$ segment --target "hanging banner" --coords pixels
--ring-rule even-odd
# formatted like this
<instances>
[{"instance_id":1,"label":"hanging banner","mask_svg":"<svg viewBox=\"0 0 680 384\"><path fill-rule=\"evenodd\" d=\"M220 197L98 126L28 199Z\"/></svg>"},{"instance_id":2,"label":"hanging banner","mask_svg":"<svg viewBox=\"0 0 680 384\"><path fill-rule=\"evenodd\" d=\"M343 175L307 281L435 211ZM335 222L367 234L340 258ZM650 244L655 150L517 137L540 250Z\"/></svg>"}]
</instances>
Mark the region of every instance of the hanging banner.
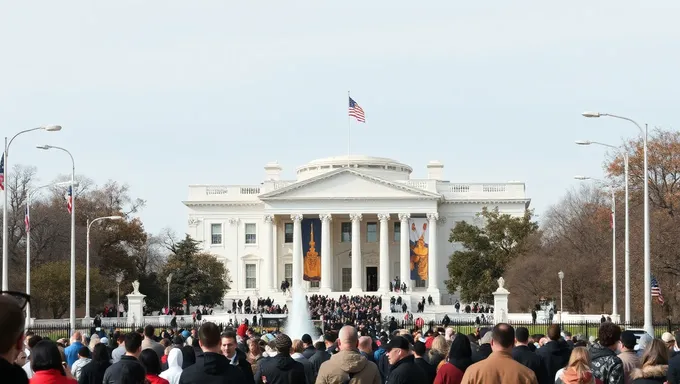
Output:
<instances>
[{"instance_id":1,"label":"hanging banner","mask_svg":"<svg viewBox=\"0 0 680 384\"><path fill-rule=\"evenodd\" d=\"M426 281L428 276L429 245L427 242L429 239L428 223L426 218L414 218L409 220L410 263L411 280L420 281Z\"/></svg>"},{"instance_id":2,"label":"hanging banner","mask_svg":"<svg viewBox=\"0 0 680 384\"><path fill-rule=\"evenodd\" d=\"M303 272L303 279L306 281L320 281L321 277L321 219L303 219L301 223L302 234L303 262L304 267Z\"/></svg>"}]
</instances>

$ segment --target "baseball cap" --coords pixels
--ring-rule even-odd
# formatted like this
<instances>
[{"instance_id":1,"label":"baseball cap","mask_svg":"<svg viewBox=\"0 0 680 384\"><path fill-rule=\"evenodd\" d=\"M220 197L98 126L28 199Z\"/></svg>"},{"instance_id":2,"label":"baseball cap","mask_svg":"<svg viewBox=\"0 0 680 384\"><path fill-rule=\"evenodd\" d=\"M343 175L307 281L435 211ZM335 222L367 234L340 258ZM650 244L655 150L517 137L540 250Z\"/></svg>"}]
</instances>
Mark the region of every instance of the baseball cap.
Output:
<instances>
[{"instance_id":1,"label":"baseball cap","mask_svg":"<svg viewBox=\"0 0 680 384\"><path fill-rule=\"evenodd\" d=\"M675 341L675 337L670 333L668 332L664 332L662 335L661 339L666 343L673 341Z\"/></svg>"},{"instance_id":2,"label":"baseball cap","mask_svg":"<svg viewBox=\"0 0 680 384\"><path fill-rule=\"evenodd\" d=\"M387 343L386 347L386 350L389 351L396 348L399 349L409 350L410 349L410 345L406 338L405 338L401 336L395 336Z\"/></svg>"}]
</instances>

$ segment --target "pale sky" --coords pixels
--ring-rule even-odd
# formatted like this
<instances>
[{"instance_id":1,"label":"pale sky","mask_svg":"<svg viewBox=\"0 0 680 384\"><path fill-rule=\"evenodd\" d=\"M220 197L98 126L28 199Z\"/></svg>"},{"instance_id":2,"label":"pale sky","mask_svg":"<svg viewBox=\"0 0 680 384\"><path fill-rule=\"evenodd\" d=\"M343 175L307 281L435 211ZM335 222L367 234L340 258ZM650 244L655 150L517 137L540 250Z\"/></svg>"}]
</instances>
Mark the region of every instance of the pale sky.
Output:
<instances>
[{"instance_id":1,"label":"pale sky","mask_svg":"<svg viewBox=\"0 0 680 384\"><path fill-rule=\"evenodd\" d=\"M603 148L578 148L572 141L583 138L615 144L638 133L632 124L609 119L589 120L579 116L585 110L617 113L658 126L677 126L680 77L680 4L676 1L570 1L566 2L540 1L222 1L6 1L0 9L0 127L6 136L40 124L63 124L62 133L35 132L19 137L12 146L10 162L36 165L43 183L70 171L70 159L63 153L33 149L36 144L60 145L72 151L78 171L100 184L111 178L130 185L133 196L146 199L149 205L139 214L151 233L168 226L182 234L186 229L187 210L180 202L188 197L188 184L260 184L265 163L276 160L284 167L284 179L294 179L294 168L314 159L347 154L347 90L365 110L367 123L352 125L352 153L393 158L413 166L413 178L425 177L428 160L443 161L446 179L456 182L486 182L525 181L534 208L541 214L575 184L574 174L602 177Z\"/></svg>"}]
</instances>

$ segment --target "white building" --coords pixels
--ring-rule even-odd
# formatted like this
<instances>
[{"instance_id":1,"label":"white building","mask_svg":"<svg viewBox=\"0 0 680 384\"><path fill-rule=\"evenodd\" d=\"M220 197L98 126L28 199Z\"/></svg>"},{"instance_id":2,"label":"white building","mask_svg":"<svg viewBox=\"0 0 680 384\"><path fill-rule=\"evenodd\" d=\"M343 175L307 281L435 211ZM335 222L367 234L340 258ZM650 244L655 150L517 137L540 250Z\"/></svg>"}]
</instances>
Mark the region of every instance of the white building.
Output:
<instances>
[{"instance_id":1,"label":"white building","mask_svg":"<svg viewBox=\"0 0 680 384\"><path fill-rule=\"evenodd\" d=\"M456 246L448 241L450 231L459 220L473 221L484 206L497 207L504 213L522 215L530 202L522 182L494 183L457 183L444 180L444 165L436 161L427 163L427 179L411 179L412 167L391 159L363 156L342 156L315 160L298 168L296 180L280 180L282 169L276 162L265 165L265 180L259 185L189 185L189 199L183 203L188 207L188 234L203 244L205 249L223 260L231 275L231 289L225 299L265 296L280 297L279 284L286 278L294 288L300 284L309 292L387 292L394 277L410 276L410 261L409 232L399 230L418 220L418 228L427 223L428 232L422 232L430 253L422 271L428 278L424 281L405 281L413 298L431 295L437 304L449 304L451 299L443 282L448 278L447 263ZM303 281L303 250L301 220L312 218L321 220L320 249L320 282Z\"/></svg>"}]
</instances>

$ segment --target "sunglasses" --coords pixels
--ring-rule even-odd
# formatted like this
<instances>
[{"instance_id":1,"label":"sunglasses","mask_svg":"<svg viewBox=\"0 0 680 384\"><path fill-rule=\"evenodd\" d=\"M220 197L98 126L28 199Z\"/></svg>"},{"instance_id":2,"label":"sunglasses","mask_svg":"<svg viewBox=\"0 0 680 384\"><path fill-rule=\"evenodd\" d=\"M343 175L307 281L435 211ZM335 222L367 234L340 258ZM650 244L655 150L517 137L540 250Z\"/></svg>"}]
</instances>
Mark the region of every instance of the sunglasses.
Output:
<instances>
[{"instance_id":1,"label":"sunglasses","mask_svg":"<svg viewBox=\"0 0 680 384\"><path fill-rule=\"evenodd\" d=\"M17 303L20 307L23 310L30 301L30 295L27 294L22 292L14 291L0 291L1 296L2 295L9 296L15 299Z\"/></svg>"}]
</instances>

